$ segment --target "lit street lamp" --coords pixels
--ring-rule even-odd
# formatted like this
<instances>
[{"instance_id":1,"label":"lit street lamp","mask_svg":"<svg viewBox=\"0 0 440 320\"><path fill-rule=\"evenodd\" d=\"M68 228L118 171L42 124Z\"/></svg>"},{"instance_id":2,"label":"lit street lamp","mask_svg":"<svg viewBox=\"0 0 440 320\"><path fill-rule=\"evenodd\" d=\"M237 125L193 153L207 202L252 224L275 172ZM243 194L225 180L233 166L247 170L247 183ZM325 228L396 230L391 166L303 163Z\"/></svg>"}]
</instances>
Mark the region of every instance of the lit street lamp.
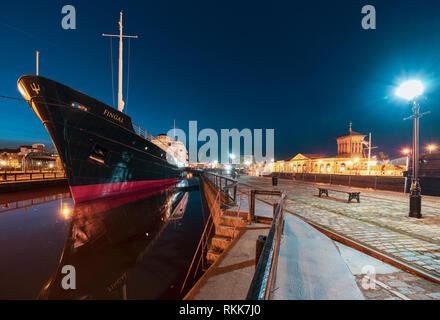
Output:
<instances>
[{"instance_id":1,"label":"lit street lamp","mask_svg":"<svg viewBox=\"0 0 440 320\"><path fill-rule=\"evenodd\" d=\"M410 192L409 217L422 218L421 211L421 189L418 177L419 157L419 120L421 117L430 112L420 113L420 107L416 99L416 98L422 94L424 90L422 82L418 80L413 80L403 83L396 91L396 95L405 99L412 103L412 107L413 115L403 120L413 119L414 123L413 134L413 158L412 182Z\"/></svg>"},{"instance_id":2,"label":"lit street lamp","mask_svg":"<svg viewBox=\"0 0 440 320\"><path fill-rule=\"evenodd\" d=\"M429 152L429 154L430 154L437 149L437 146L432 144L430 145L428 145L427 148Z\"/></svg>"}]
</instances>

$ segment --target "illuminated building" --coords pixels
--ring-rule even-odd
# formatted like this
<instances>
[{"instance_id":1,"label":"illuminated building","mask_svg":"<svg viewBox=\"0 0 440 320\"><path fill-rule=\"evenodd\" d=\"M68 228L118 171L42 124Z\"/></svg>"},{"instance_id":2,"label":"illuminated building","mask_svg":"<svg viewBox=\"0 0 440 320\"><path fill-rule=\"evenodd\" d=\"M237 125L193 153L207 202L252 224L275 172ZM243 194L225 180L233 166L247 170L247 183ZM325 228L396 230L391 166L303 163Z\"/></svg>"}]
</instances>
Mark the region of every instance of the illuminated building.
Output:
<instances>
[{"instance_id":1,"label":"illuminated building","mask_svg":"<svg viewBox=\"0 0 440 320\"><path fill-rule=\"evenodd\" d=\"M292 173L333 174L356 175L377 175L402 176L405 166L401 165L395 165L386 160L379 162L374 156L368 161L368 142L364 140L366 135L353 131L351 124L348 132L336 138L337 142L337 156L329 158L314 154L299 154L287 161L278 161L273 163L267 164L264 171L269 172Z\"/></svg>"},{"instance_id":2,"label":"illuminated building","mask_svg":"<svg viewBox=\"0 0 440 320\"><path fill-rule=\"evenodd\" d=\"M32 145L22 145L18 148L14 149L8 148L0 149L0 170L33 170L48 169L61 170L62 166L58 155L54 152L50 152L45 149L45 145L37 143Z\"/></svg>"}]
</instances>

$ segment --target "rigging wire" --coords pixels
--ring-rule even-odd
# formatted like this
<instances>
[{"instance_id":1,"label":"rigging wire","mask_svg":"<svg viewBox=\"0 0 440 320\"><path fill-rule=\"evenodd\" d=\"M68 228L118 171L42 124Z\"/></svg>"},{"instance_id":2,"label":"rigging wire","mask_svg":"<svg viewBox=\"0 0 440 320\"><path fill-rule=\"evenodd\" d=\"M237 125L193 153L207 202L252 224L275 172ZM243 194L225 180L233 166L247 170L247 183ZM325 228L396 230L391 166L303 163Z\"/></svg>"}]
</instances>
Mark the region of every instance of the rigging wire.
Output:
<instances>
[{"instance_id":1,"label":"rigging wire","mask_svg":"<svg viewBox=\"0 0 440 320\"><path fill-rule=\"evenodd\" d=\"M32 102L33 99L36 99L40 97L34 97L29 100L28 100L21 98L12 97L8 96L0 95L0 98L16 100L30 102ZM64 103L55 103L44 101L44 104L48 105L57 106L67 107L71 107L72 106Z\"/></svg>"},{"instance_id":2,"label":"rigging wire","mask_svg":"<svg viewBox=\"0 0 440 320\"><path fill-rule=\"evenodd\" d=\"M112 37L109 37L110 41L110 45L111 61L111 67L112 83L112 92L113 104L113 108L115 107L115 103L114 86L114 82L113 67L113 63L112 46Z\"/></svg>"},{"instance_id":3,"label":"rigging wire","mask_svg":"<svg viewBox=\"0 0 440 320\"><path fill-rule=\"evenodd\" d=\"M126 111L124 112L127 112L128 101L129 83L130 65L130 46L131 40L132 39L128 38L128 58L127 75L127 81L126 96L126 100L125 107Z\"/></svg>"},{"instance_id":4,"label":"rigging wire","mask_svg":"<svg viewBox=\"0 0 440 320\"><path fill-rule=\"evenodd\" d=\"M27 101L27 100L22 98L18 98L7 96L0 95L0 98L10 99L23 101Z\"/></svg>"}]
</instances>

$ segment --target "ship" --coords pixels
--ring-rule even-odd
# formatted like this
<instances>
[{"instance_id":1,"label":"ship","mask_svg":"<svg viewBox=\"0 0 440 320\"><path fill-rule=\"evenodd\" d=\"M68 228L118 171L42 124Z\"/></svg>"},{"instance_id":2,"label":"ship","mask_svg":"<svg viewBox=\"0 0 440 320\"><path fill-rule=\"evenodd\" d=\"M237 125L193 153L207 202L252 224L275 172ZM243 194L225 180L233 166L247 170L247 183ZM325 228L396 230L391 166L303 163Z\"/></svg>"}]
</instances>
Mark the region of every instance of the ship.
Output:
<instances>
[{"instance_id":1,"label":"ship","mask_svg":"<svg viewBox=\"0 0 440 320\"><path fill-rule=\"evenodd\" d=\"M71 193L75 203L79 203L107 197L115 197L132 193L148 191L159 192L172 187L186 177L187 153L185 145L174 137L163 134L155 136L133 122L130 116L123 112L124 104L122 93L122 63L123 37L134 37L122 35L122 10L119 22L119 75L118 108L114 108L86 94L53 80L37 75L27 75L20 77L17 85L21 94L46 128L57 150L66 173Z\"/></svg>"}]
</instances>

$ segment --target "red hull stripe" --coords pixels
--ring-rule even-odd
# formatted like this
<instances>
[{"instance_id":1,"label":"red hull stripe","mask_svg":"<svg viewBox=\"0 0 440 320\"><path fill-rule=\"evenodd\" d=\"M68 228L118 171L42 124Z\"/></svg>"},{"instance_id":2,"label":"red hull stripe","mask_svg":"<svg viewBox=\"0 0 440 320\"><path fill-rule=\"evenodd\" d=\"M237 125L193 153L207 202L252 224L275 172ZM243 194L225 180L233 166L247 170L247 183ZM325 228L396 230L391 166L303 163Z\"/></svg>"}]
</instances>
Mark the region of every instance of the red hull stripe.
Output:
<instances>
[{"instance_id":1,"label":"red hull stripe","mask_svg":"<svg viewBox=\"0 0 440 320\"><path fill-rule=\"evenodd\" d=\"M129 193L141 191L148 191L159 192L179 182L182 179L166 179L162 180L138 181L127 182L111 183L90 185L74 186L69 186L75 203L83 202L97 199L122 195Z\"/></svg>"}]
</instances>

